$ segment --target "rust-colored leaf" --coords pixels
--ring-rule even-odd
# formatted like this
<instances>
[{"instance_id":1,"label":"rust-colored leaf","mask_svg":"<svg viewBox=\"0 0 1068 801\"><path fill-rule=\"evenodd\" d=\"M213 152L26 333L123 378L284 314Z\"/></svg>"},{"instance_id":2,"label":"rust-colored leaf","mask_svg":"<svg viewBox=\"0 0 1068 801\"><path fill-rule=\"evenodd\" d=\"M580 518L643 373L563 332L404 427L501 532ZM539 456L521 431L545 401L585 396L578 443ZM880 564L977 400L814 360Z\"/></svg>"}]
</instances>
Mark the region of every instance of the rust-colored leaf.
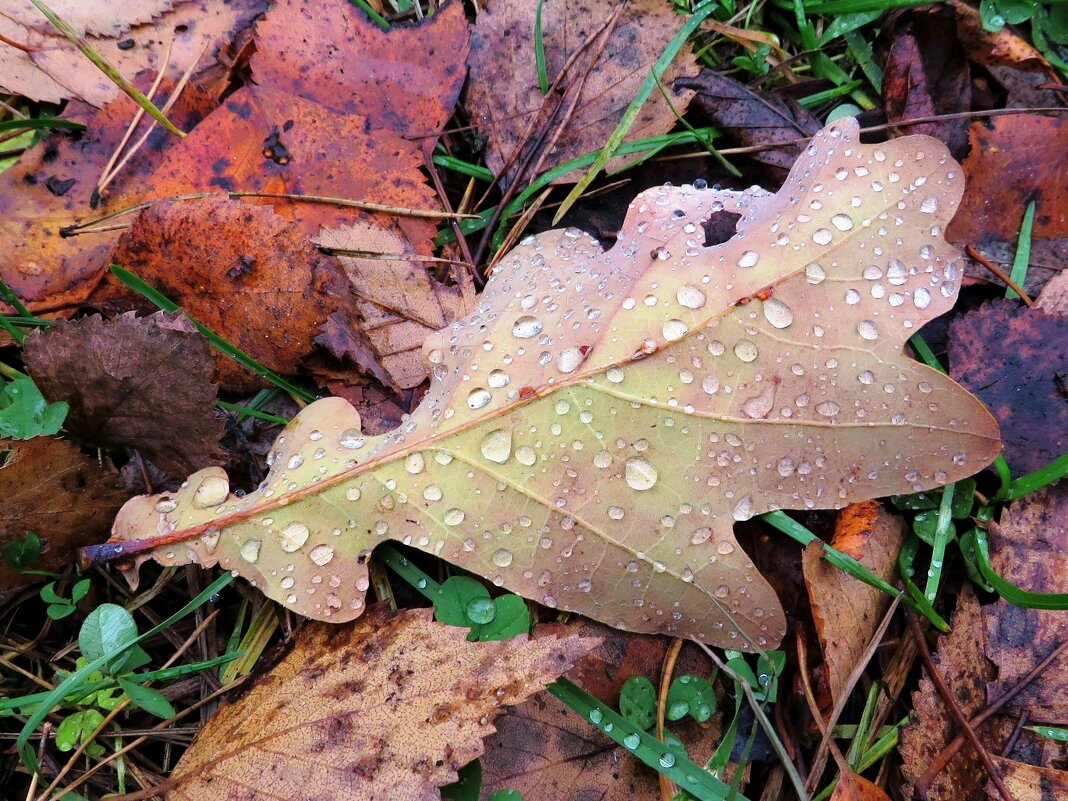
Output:
<instances>
[{"instance_id":1,"label":"rust-colored leaf","mask_svg":"<svg viewBox=\"0 0 1068 801\"><path fill-rule=\"evenodd\" d=\"M529 641L526 635L502 642L467 642L465 630L432 622L430 610L392 612L380 604L355 623L340 627L310 624L299 632L291 652L237 701L221 706L179 762L167 784L167 801L203 801L224 797L283 797L292 801L311 801L326 798L390 799L394 801L422 801L439 797L437 788L456 780L458 768L485 752L482 739L494 732L492 721L506 706L521 703L569 668L579 658L597 644L595 639L547 637Z\"/></svg>"},{"instance_id":2,"label":"rust-colored leaf","mask_svg":"<svg viewBox=\"0 0 1068 801\"><path fill-rule=\"evenodd\" d=\"M540 160L542 172L604 146L655 63L684 22L671 6L658 0L630 0L613 23L609 23L619 4L584 0L548 1L541 6L541 26L548 80L559 88L544 96L541 92L535 54L535 16L540 4L526 0L498 0L479 10L471 44L470 73L464 102L473 123L488 140L486 162L498 177L509 163L505 184L513 179L515 161ZM653 92L630 129L626 141L665 133L673 127L677 117L659 92ZM694 56L687 45L661 80L678 114L684 113L692 92L671 89L675 77L694 74ZM574 171L559 178L558 182L574 181L582 172ZM609 161L609 170L621 160Z\"/></svg>"},{"instance_id":3,"label":"rust-colored leaf","mask_svg":"<svg viewBox=\"0 0 1068 801\"><path fill-rule=\"evenodd\" d=\"M847 679L871 640L889 603L889 598L883 593L829 565L822 557L823 544L814 541L804 551L803 569L816 629L823 651L832 699L838 701ZM873 500L849 506L839 513L831 545L855 558L879 577L892 582L896 570L896 560L905 536L905 528L901 519Z\"/></svg>"},{"instance_id":4,"label":"rust-colored leaf","mask_svg":"<svg viewBox=\"0 0 1068 801\"><path fill-rule=\"evenodd\" d=\"M526 799L553 801L657 798L660 792L657 774L551 695L539 695L510 710L497 720L497 732L487 739L481 799L488 799L496 790L511 789L521 792ZM642 675L658 686L669 642L666 638L620 632L589 621L566 624L549 624L537 627L535 637L568 634L601 639L600 644L576 663L567 676L610 707L618 708L619 694L624 682L631 676ZM703 727L691 721L671 724L671 731L682 739L692 760L702 762L710 757L721 728L718 716ZM691 674L707 677L712 673L712 662L692 644L683 645L673 675Z\"/></svg>"},{"instance_id":5,"label":"rust-colored leaf","mask_svg":"<svg viewBox=\"0 0 1068 801\"><path fill-rule=\"evenodd\" d=\"M266 7L266 0L139 0L129 3L50 0L47 5L80 32L86 32L88 44L130 78L143 70L164 68L175 79L195 63L194 78L203 84L211 82L208 73L228 57L228 48ZM51 25L30 0L15 0L0 11L0 35L28 49L0 41L0 90L55 104L69 98L82 100L98 108L121 96L121 90ZM166 66L160 63L170 45L170 58Z\"/></svg>"},{"instance_id":6,"label":"rust-colored leaf","mask_svg":"<svg viewBox=\"0 0 1068 801\"><path fill-rule=\"evenodd\" d=\"M328 314L339 309L351 309L346 282L334 260L319 253L295 223L290 223L270 208L220 196L194 201L161 202L142 212L120 240L111 259L149 281L191 315L271 369L283 373L295 373L299 360L313 349L313 342ZM259 379L225 355L215 353L217 379L222 386L236 390L253 388Z\"/></svg>"},{"instance_id":7,"label":"rust-colored leaf","mask_svg":"<svg viewBox=\"0 0 1068 801\"><path fill-rule=\"evenodd\" d=\"M1034 308L1029 309L1014 301L1001 299L992 301L955 319L950 327L949 346L951 375L980 397L999 421L1005 445L1004 457L1017 475L1039 469L1068 450L1068 405L1065 393L1065 379L1068 374L1068 350L1063 345L1068 339L1068 317Z\"/></svg>"},{"instance_id":8,"label":"rust-colored leaf","mask_svg":"<svg viewBox=\"0 0 1068 801\"><path fill-rule=\"evenodd\" d=\"M1068 798L1068 771L1049 767L1040 767L997 756L991 755L994 764L997 768L1005 786L1011 794L1014 801L1046 801L1050 799Z\"/></svg>"},{"instance_id":9,"label":"rust-colored leaf","mask_svg":"<svg viewBox=\"0 0 1068 801\"><path fill-rule=\"evenodd\" d=\"M64 428L85 442L104 447L135 447L167 473L177 474L222 462L220 444L225 422L212 413L217 390L212 381L213 359L207 342L183 316L160 313L137 319L132 312L108 321L94 315L74 322L60 321L26 339L23 352L27 368L44 395L51 401L65 400L71 405Z\"/></svg>"},{"instance_id":10,"label":"rust-colored leaf","mask_svg":"<svg viewBox=\"0 0 1068 801\"><path fill-rule=\"evenodd\" d=\"M840 775L834 790L831 795L831 801L890 801L889 796L878 786L858 774L848 771Z\"/></svg>"},{"instance_id":11,"label":"rust-colored leaf","mask_svg":"<svg viewBox=\"0 0 1068 801\"><path fill-rule=\"evenodd\" d=\"M257 51L251 61L256 83L292 93L337 110L366 117L377 127L389 128L429 152L452 112L465 78L470 35L461 0L452 0L419 25L394 25L387 33L369 20L364 12L345 0L283 0L275 4L265 20L256 27Z\"/></svg>"},{"instance_id":12,"label":"rust-colored leaf","mask_svg":"<svg viewBox=\"0 0 1068 801\"><path fill-rule=\"evenodd\" d=\"M1001 449L995 423L980 403L938 372L902 356L905 338L953 305L960 275L958 254L940 236L961 195L961 171L936 140L916 136L874 146L861 145L856 121L845 120L818 134L778 194L661 186L636 197L616 244L610 251L579 230L550 231L528 239L501 261L472 315L429 338L423 349L433 370L430 391L399 429L384 437L363 436L355 409L339 398L324 399L304 409L277 441L269 477L257 491L204 510L193 505L198 487L225 479L221 470L200 471L180 493L131 501L115 523L115 540L136 540L119 549L171 565L193 559L240 572L289 608L317 618L347 620L361 613L366 582L361 558L384 539L396 539L438 555L534 600L632 630L662 632L750 650L774 646L786 623L776 596L734 539L733 523L773 508L834 508L889 493L918 491L973 474ZM703 245L702 222L721 210L741 214L737 234L726 243Z\"/></svg>"},{"instance_id":13,"label":"rust-colored leaf","mask_svg":"<svg viewBox=\"0 0 1068 801\"><path fill-rule=\"evenodd\" d=\"M1068 172L1068 120L1062 117L1021 114L972 123L969 135L971 150L963 165L967 182L960 210L947 230L947 240L961 246L970 244L978 248L986 257L1006 266L1012 263L1023 217L1028 203L1034 199L1036 205L1026 289L1036 293L1068 260L1068 183L1062 179ZM985 268L979 266L973 274L984 281L995 280Z\"/></svg>"},{"instance_id":14,"label":"rust-colored leaf","mask_svg":"<svg viewBox=\"0 0 1068 801\"><path fill-rule=\"evenodd\" d=\"M93 541L105 532L110 520L129 494L121 489L117 474L99 467L67 441L45 437L36 437L25 441L0 440L0 542L22 539L27 532L34 532L47 543L42 556L31 568L58 572L64 570L74 549ZM0 589L21 585L32 579L21 576L0 559Z\"/></svg>"}]
</instances>

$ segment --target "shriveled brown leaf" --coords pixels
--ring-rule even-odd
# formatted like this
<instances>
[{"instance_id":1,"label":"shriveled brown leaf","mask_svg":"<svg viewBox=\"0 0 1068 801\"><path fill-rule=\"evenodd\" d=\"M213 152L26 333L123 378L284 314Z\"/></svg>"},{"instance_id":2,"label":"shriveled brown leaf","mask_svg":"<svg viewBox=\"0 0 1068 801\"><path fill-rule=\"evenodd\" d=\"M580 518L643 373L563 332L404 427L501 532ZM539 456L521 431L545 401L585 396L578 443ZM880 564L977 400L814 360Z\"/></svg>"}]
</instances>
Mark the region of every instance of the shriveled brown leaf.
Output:
<instances>
[{"instance_id":1,"label":"shriveled brown leaf","mask_svg":"<svg viewBox=\"0 0 1068 801\"><path fill-rule=\"evenodd\" d=\"M940 638L937 654L937 663L942 676L953 690L956 700L967 716L975 715L986 703L986 682L997 674L986 655L987 645L980 606L968 586L958 599L950 633ZM923 774L937 754L952 740L958 730L952 714L939 695L933 683L925 673L912 697L913 705L910 724L902 730L899 751L903 761L902 772L909 783L906 787L906 797L913 797L911 784ZM985 780L985 775L978 755L969 747L960 750L932 783L927 794L928 801L970 801L978 796Z\"/></svg>"},{"instance_id":2,"label":"shriveled brown leaf","mask_svg":"<svg viewBox=\"0 0 1068 801\"><path fill-rule=\"evenodd\" d=\"M1068 118L1029 114L1018 114L972 123L969 136L971 149L963 164L966 188L959 211L947 229L946 239L961 246L970 244L1008 271L1015 252L1021 224L1028 203L1035 199L1036 205L1026 289L1034 294L1068 262L1068 183L1063 178L1068 172ZM983 281L997 281L985 267L969 265L969 274Z\"/></svg>"},{"instance_id":3,"label":"shriveled brown leaf","mask_svg":"<svg viewBox=\"0 0 1068 801\"><path fill-rule=\"evenodd\" d=\"M1068 482L1061 481L1014 502L1004 511L1000 523L992 523L989 534L992 568L1012 584L1032 592L1047 593L1068 593ZM1025 609L1001 600L983 608L988 657L998 668L997 680L989 683L987 691L991 698L1003 694L1068 638L1068 615L1058 610ZM1068 723L1068 656L1061 655L1005 707L1008 712L1028 711L1035 721Z\"/></svg>"},{"instance_id":4,"label":"shriveled brown leaf","mask_svg":"<svg viewBox=\"0 0 1068 801\"><path fill-rule=\"evenodd\" d=\"M130 79L143 70L164 70L175 79L196 62L193 75L205 83L206 73L228 57L230 45L266 7L266 0L136 0L132 3L53 1L47 5L78 29L89 31L88 44ZM57 32L29 0L16 0L0 11L0 35L29 49L22 49L0 41L0 90L55 104L71 97L99 107L123 95L114 82L90 63L64 36ZM160 63L172 42L168 64Z\"/></svg>"},{"instance_id":5,"label":"shriveled brown leaf","mask_svg":"<svg viewBox=\"0 0 1068 801\"><path fill-rule=\"evenodd\" d=\"M62 239L59 229L92 212L89 205L104 168L120 142L138 106L124 94L88 118L88 129L82 133L55 133L31 149L14 165L0 174L0 240L6 245L0 251L0 275L18 296L33 309L73 308L83 302L106 270L108 254L119 234L115 232ZM143 147L126 165L112 188L144 187L161 156L179 145L178 139L157 125ZM211 111L216 101L206 93L187 86L168 116L180 128L189 128ZM174 85L164 84L159 94L159 103L169 97ZM132 138L139 139L149 124L143 119Z\"/></svg>"},{"instance_id":6,"label":"shriveled brown leaf","mask_svg":"<svg viewBox=\"0 0 1068 801\"><path fill-rule=\"evenodd\" d=\"M34 532L47 543L41 558L31 568L64 572L75 549L97 540L107 529L109 522L128 495L121 487L117 473L100 467L67 441L46 437L36 437L22 441L0 440L0 543L21 539L29 532ZM0 560L0 590L37 580L17 574L4 560Z\"/></svg>"},{"instance_id":7,"label":"shriveled brown leaf","mask_svg":"<svg viewBox=\"0 0 1068 801\"><path fill-rule=\"evenodd\" d=\"M883 69L883 96L888 122L892 122L968 111L971 107L971 80L968 62L963 49L956 37L956 22L952 10L937 5L920 10L897 13L886 30L891 42ZM957 159L967 151L967 119L919 123L902 127L902 134L929 134L943 141Z\"/></svg>"},{"instance_id":8,"label":"shriveled brown leaf","mask_svg":"<svg viewBox=\"0 0 1068 801\"><path fill-rule=\"evenodd\" d=\"M384 31L348 0L280 0L256 29L257 51L252 60L253 75L257 83L290 92L323 105L367 118L374 126L387 128L413 141L429 153L453 111L465 77L470 35L461 0L445 3L432 17L418 24L398 24Z\"/></svg>"},{"instance_id":9,"label":"shriveled brown leaf","mask_svg":"<svg viewBox=\"0 0 1068 801\"><path fill-rule=\"evenodd\" d=\"M655 63L684 22L671 6L658 0L632 0L625 4L602 50L586 41L601 32L619 4L587 0L561 0L540 5L546 69L550 85L567 69L559 91L541 94L535 56L535 16L540 4L526 0L496 0L479 11L471 43L470 72L464 104L477 131L488 138L486 162L498 177L514 155L544 157L542 172L604 146ZM677 117L660 93L654 90L631 127L625 141L661 134L673 128ZM683 114L693 93L671 88L675 77L693 74L695 57L686 45L661 80L678 114ZM544 151L572 106L574 110L550 152ZM576 181L581 171L573 171L556 182ZM503 182L513 181L514 170L510 168ZM525 139L524 134L533 127L533 136ZM609 161L609 170L622 161Z\"/></svg>"},{"instance_id":10,"label":"shriveled brown leaf","mask_svg":"<svg viewBox=\"0 0 1068 801\"><path fill-rule=\"evenodd\" d=\"M91 315L72 323L62 320L26 339L23 351L26 367L47 399L71 404L64 429L89 443L104 447L135 447L162 469L175 475L224 461L219 445L225 422L212 412L217 390L212 381L214 362L207 340L182 316L160 313L138 319L132 312L110 320Z\"/></svg>"},{"instance_id":11,"label":"shriveled brown leaf","mask_svg":"<svg viewBox=\"0 0 1068 801\"><path fill-rule=\"evenodd\" d=\"M334 260L318 252L295 223L290 223L270 208L220 196L194 201L161 202L142 212L120 239L111 260L149 281L191 315L272 370L290 374L296 372L300 359L312 351L314 338L330 312L349 308L348 290ZM217 381L232 391L257 387L259 378L226 356L215 352Z\"/></svg>"},{"instance_id":12,"label":"shriveled brown leaf","mask_svg":"<svg viewBox=\"0 0 1068 801\"><path fill-rule=\"evenodd\" d=\"M508 711L497 722L497 732L487 739L481 798L485 801L497 790L512 789L521 792L525 798L540 801L608 801L614 798L652 799L659 796L658 775L552 696L543 693ZM549 624L537 627L535 637L552 635L600 638L600 644L576 663L566 676L606 704L617 709L622 684L631 676L643 675L659 688L660 674L669 646L668 638L620 632L590 621L579 621L567 624ZM671 731L682 738L692 759L700 763L709 758L722 730L721 721L717 715L704 728L690 721L671 724ZM691 674L707 677L712 673L712 662L692 644L685 644L675 665L674 675Z\"/></svg>"},{"instance_id":13,"label":"shriveled brown leaf","mask_svg":"<svg viewBox=\"0 0 1068 801\"><path fill-rule=\"evenodd\" d=\"M677 86L695 91L694 106L716 126L722 129L744 146L774 146L750 154L751 158L773 169L779 178L785 176L806 145L796 142L815 134L822 126L816 117L791 99L757 91L729 77L708 69L703 69L697 77L683 79L677 82Z\"/></svg>"},{"instance_id":14,"label":"shriveled brown leaf","mask_svg":"<svg viewBox=\"0 0 1068 801\"><path fill-rule=\"evenodd\" d=\"M1068 771L1046 767L1040 767L993 755L992 759L1005 785L1015 801L1056 801L1060 799L1068 798ZM987 787L987 795L996 798L996 791L991 787Z\"/></svg>"},{"instance_id":15,"label":"shriveled brown leaf","mask_svg":"<svg viewBox=\"0 0 1068 801\"><path fill-rule=\"evenodd\" d=\"M532 641L523 635L504 642L467 642L465 630L433 622L430 609L392 611L380 604L354 624L338 627L312 623L298 633L292 651L235 702L222 705L175 767L166 795L167 801L203 801L220 798L284 797L290 801L320 801L329 798L423 801L439 798L438 787L456 780L459 768L484 753L483 739L495 731L492 721L506 706L521 703L569 668L578 659L598 643L591 639L547 637Z\"/></svg>"},{"instance_id":16,"label":"shriveled brown leaf","mask_svg":"<svg viewBox=\"0 0 1068 801\"><path fill-rule=\"evenodd\" d=\"M956 318L950 326L949 345L951 375L981 398L999 421L1004 442L1004 456L1016 475L1034 471L1068 451L1068 405L1065 401L1065 379L1068 374L1068 316L1050 313L1038 308L1027 308L1017 301L997 299Z\"/></svg>"},{"instance_id":17,"label":"shriveled brown leaf","mask_svg":"<svg viewBox=\"0 0 1068 801\"><path fill-rule=\"evenodd\" d=\"M803 567L815 625L824 656L832 698L838 702L847 679L870 642L889 603L889 598L882 592L848 575L824 561L822 542L813 542L804 550ZM848 506L839 513L831 545L853 557L879 577L892 582L896 571L896 561L906 533L903 521L875 500Z\"/></svg>"},{"instance_id":18,"label":"shriveled brown leaf","mask_svg":"<svg viewBox=\"0 0 1068 801\"><path fill-rule=\"evenodd\" d=\"M445 285L430 275L426 262L341 255L338 259L349 282L359 314L359 330L364 335L346 334L336 319L327 327L325 343L337 356L346 355L385 383L398 389L409 389L423 383L428 373L422 359L422 346L427 337L467 314L474 305L473 291L463 292L460 287ZM372 224L357 225L323 230L317 240L323 247L387 255L416 255L415 249L393 230Z\"/></svg>"},{"instance_id":19,"label":"shriveled brown leaf","mask_svg":"<svg viewBox=\"0 0 1068 801\"><path fill-rule=\"evenodd\" d=\"M158 497L132 501L117 519L111 549L173 565L191 558L240 572L294 611L324 619L349 620L362 610L359 556L387 538L410 543L540 602L632 630L662 632L752 651L775 646L786 627L780 603L733 536L733 524L772 508L834 508L888 493L918 491L973 474L1001 449L994 421L980 403L943 375L902 355L906 337L954 304L959 255L939 237L961 193L960 170L938 142L924 136L862 146L856 121L843 119L818 134L779 194L661 186L637 197L611 251L578 230L550 231L528 239L500 262L473 314L431 337L423 350L435 368L430 390L399 429L383 437L364 437L357 412L342 399L327 398L305 408L278 439L269 477L259 490L200 510L192 502L201 483L225 480L221 470L202 471L164 505ZM721 210L743 214L733 239L708 247L699 242L702 221ZM312 580L327 563L341 585L332 593Z\"/></svg>"},{"instance_id":20,"label":"shriveled brown leaf","mask_svg":"<svg viewBox=\"0 0 1068 801\"><path fill-rule=\"evenodd\" d=\"M988 68L1007 67L1029 71L1039 71L1045 74L1049 80L1056 80L1056 74L1046 58L1011 26L1006 26L994 33L983 28L981 15L976 7L961 0L948 0L947 4L956 13L957 37L970 59Z\"/></svg>"}]
</instances>

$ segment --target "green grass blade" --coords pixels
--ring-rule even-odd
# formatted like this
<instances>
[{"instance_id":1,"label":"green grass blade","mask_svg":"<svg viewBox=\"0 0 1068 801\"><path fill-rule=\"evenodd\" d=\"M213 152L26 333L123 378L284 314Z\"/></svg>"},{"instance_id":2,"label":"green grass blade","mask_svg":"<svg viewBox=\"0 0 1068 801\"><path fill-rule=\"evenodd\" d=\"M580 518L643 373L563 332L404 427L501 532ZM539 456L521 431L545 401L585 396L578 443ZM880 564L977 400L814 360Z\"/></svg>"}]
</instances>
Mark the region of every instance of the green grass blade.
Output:
<instances>
[{"instance_id":1,"label":"green grass blade","mask_svg":"<svg viewBox=\"0 0 1068 801\"><path fill-rule=\"evenodd\" d=\"M285 391L308 402L316 401L316 396L275 373L235 346L230 343L193 317L186 314L187 319L220 351L257 375ZM180 307L137 275L116 265L111 265L111 271L124 285L141 295L163 310L169 312L181 312Z\"/></svg>"},{"instance_id":2,"label":"green grass blade","mask_svg":"<svg viewBox=\"0 0 1068 801\"><path fill-rule=\"evenodd\" d=\"M700 801L725 801L729 796L739 801L748 801L741 793L731 793L731 788L685 756L670 750L652 735L635 727L615 711L566 678L560 678L548 687L548 692L583 717L609 738L623 747L646 765L667 777L687 793Z\"/></svg>"},{"instance_id":3,"label":"green grass blade","mask_svg":"<svg viewBox=\"0 0 1068 801\"><path fill-rule=\"evenodd\" d=\"M4 280L0 277L0 293L4 298L13 308L19 316L33 319L37 319L22 302L16 294Z\"/></svg>"},{"instance_id":4,"label":"green grass blade","mask_svg":"<svg viewBox=\"0 0 1068 801\"><path fill-rule=\"evenodd\" d=\"M1051 610L1068 610L1068 593L1039 593L1027 591L1014 585L995 572L989 560L989 547L986 532L978 526L975 530L977 564L983 576L1004 600L1018 607Z\"/></svg>"},{"instance_id":5,"label":"green grass blade","mask_svg":"<svg viewBox=\"0 0 1068 801\"><path fill-rule=\"evenodd\" d=\"M0 121L0 133L4 133L17 130L64 129L80 131L86 129L86 125L71 120L48 117L42 118L17 118Z\"/></svg>"},{"instance_id":6,"label":"green grass blade","mask_svg":"<svg viewBox=\"0 0 1068 801\"><path fill-rule=\"evenodd\" d=\"M1015 500L1040 489L1068 475L1068 454L1063 454L1040 469L1013 480L996 495L995 500L1000 501L1008 501Z\"/></svg>"},{"instance_id":7,"label":"green grass blade","mask_svg":"<svg viewBox=\"0 0 1068 801\"><path fill-rule=\"evenodd\" d=\"M544 0L538 0L535 18L534 33L534 44L536 68L538 76L540 90L542 95L548 94L550 85L547 72L542 23L542 15Z\"/></svg>"},{"instance_id":8,"label":"green grass blade","mask_svg":"<svg viewBox=\"0 0 1068 801\"><path fill-rule=\"evenodd\" d=\"M931 559L927 583L925 589L925 597L933 604L936 599L945 558L946 547L955 534L952 516L952 507L956 484L949 484L944 489L939 507L933 542Z\"/></svg>"},{"instance_id":9,"label":"green grass blade","mask_svg":"<svg viewBox=\"0 0 1068 801\"><path fill-rule=\"evenodd\" d=\"M1029 266L1031 250L1033 223L1036 209L1036 203L1033 199L1026 208L1020 229L1018 241L1010 274L1010 278L1018 286L1022 288L1025 283ZM1005 297L1009 299L1020 298L1019 294L1009 286L1005 293Z\"/></svg>"},{"instance_id":10,"label":"green grass blade","mask_svg":"<svg viewBox=\"0 0 1068 801\"><path fill-rule=\"evenodd\" d=\"M434 164L442 167L477 179L488 183L494 181L494 176L491 170L483 166L470 163L447 154L434 154L433 159ZM461 225L465 222L470 222L470 220L460 220Z\"/></svg>"},{"instance_id":11,"label":"green grass blade","mask_svg":"<svg viewBox=\"0 0 1068 801\"><path fill-rule=\"evenodd\" d=\"M552 222L555 226L599 174L605 165L615 154L656 85L685 43L709 14L719 6L718 0L706 0L698 5L658 59L635 97L627 108L622 118L591 166L564 200L555 215Z\"/></svg>"},{"instance_id":12,"label":"green grass blade","mask_svg":"<svg viewBox=\"0 0 1068 801\"><path fill-rule=\"evenodd\" d=\"M221 400L217 400L215 405L222 409L238 413L239 417L253 417L267 421L284 425L289 423L290 419L263 412L250 407Z\"/></svg>"}]
</instances>

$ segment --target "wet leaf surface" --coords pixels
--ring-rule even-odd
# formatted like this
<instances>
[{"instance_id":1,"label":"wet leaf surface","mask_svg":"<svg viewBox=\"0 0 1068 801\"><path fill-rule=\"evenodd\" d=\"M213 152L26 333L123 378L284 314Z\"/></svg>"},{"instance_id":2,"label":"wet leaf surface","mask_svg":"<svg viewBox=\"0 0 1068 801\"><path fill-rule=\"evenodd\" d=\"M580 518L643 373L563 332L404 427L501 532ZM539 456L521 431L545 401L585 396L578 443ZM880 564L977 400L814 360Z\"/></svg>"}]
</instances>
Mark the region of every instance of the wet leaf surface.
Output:
<instances>
[{"instance_id":1,"label":"wet leaf surface","mask_svg":"<svg viewBox=\"0 0 1068 801\"><path fill-rule=\"evenodd\" d=\"M219 445L225 423L212 412L217 390L211 379L215 364L206 341L183 316L159 313L138 319L130 313L108 320L93 315L74 322L58 321L46 330L28 337L23 352L28 369L48 399L67 401L71 406L64 428L81 439L96 446L137 448L160 468L175 475L224 461Z\"/></svg>"},{"instance_id":2,"label":"wet leaf surface","mask_svg":"<svg viewBox=\"0 0 1068 801\"><path fill-rule=\"evenodd\" d=\"M48 437L37 437L24 441L0 440L0 499L0 544L21 539L29 532L35 532L46 544L42 557L29 568L64 572L76 548L99 539L106 531L111 518L129 494L121 489L117 474L100 467L68 442ZM38 580L20 576L4 560L0 560L0 590Z\"/></svg>"},{"instance_id":3,"label":"wet leaf surface","mask_svg":"<svg viewBox=\"0 0 1068 801\"><path fill-rule=\"evenodd\" d=\"M1068 342L1068 316L1025 307L1017 301L998 299L958 317L951 325L949 341L951 375L980 397L999 421L1005 446L1004 455L1016 476L1039 469L1068 450L1068 404L1066 400L1065 380L1068 375L1068 351L1057 344Z\"/></svg>"},{"instance_id":4,"label":"wet leaf surface","mask_svg":"<svg viewBox=\"0 0 1068 801\"><path fill-rule=\"evenodd\" d=\"M327 398L306 408L278 439L267 480L257 491L205 508L194 503L200 486L226 480L220 470L200 471L181 492L131 501L115 523L115 539L138 539L173 530L150 554L163 564L220 562L296 612L323 619L348 620L363 612L367 554L378 542L393 538L440 556L538 602L633 630L663 632L743 649L770 648L782 638L785 620L775 595L733 538L733 523L774 508L834 508L888 493L918 491L970 475L990 461L1000 448L995 423L982 406L943 375L901 356L905 338L952 305L959 285L958 255L939 236L961 193L959 168L936 141L915 137L877 146L859 145L856 122L843 120L819 134L779 194L662 187L637 197L612 251L575 229L544 233L521 244L501 262L472 315L428 339L423 350L432 372L431 389L401 428L384 437L363 436L357 412L343 399ZM701 245L701 221L723 210L742 214L734 239L709 247Z\"/></svg>"},{"instance_id":5,"label":"wet leaf surface","mask_svg":"<svg viewBox=\"0 0 1068 801\"><path fill-rule=\"evenodd\" d=\"M890 600L886 594L845 574L822 559L822 543L814 542L805 548L803 566L815 625L823 652L832 698L837 702L845 688L848 676L856 666L880 623ZM847 507L839 513L831 546L852 556L876 575L892 584L895 578L897 557L905 538L905 527L901 519L876 502L864 502Z\"/></svg>"},{"instance_id":6,"label":"wet leaf surface","mask_svg":"<svg viewBox=\"0 0 1068 801\"><path fill-rule=\"evenodd\" d=\"M750 154L751 158L773 169L776 177L784 177L802 152L805 144L796 142L817 133L822 126L816 117L794 101L756 91L729 77L705 68L696 78L683 78L676 83L679 87L692 90L696 93L692 103L715 126L721 128L743 146L779 145Z\"/></svg>"},{"instance_id":7,"label":"wet leaf surface","mask_svg":"<svg viewBox=\"0 0 1068 801\"><path fill-rule=\"evenodd\" d=\"M386 798L409 801L438 798L437 788L456 780L458 768L485 752L482 740L494 732L493 720L508 706L521 703L556 678L597 643L593 639L552 637L469 643L464 629L431 622L431 610L392 611L380 604L354 623L343 626L308 625L297 634L291 651L235 702L222 705L174 769L167 801L202 801L221 797L278 797L306 801L327 797Z\"/></svg>"},{"instance_id":8,"label":"wet leaf surface","mask_svg":"<svg viewBox=\"0 0 1068 801\"><path fill-rule=\"evenodd\" d=\"M470 72L464 103L480 135L487 137L486 162L496 176L508 165L505 184L512 182L515 161L543 159L541 172L603 147L654 65L685 20L668 5L655 0L636 0L626 3L613 25L608 22L618 5L587 0L569 0L542 5L541 26L549 85L561 78L558 88L545 95L541 93L535 55L535 19L538 3L525 0L499 0L479 10L471 41ZM651 93L624 141L662 134L675 127L676 115L658 91ZM675 77L694 74L694 56L686 45L661 81L679 115L684 113L692 93L671 89ZM582 173L573 171L559 180L576 180ZM609 162L608 171L624 162L617 158Z\"/></svg>"}]
</instances>

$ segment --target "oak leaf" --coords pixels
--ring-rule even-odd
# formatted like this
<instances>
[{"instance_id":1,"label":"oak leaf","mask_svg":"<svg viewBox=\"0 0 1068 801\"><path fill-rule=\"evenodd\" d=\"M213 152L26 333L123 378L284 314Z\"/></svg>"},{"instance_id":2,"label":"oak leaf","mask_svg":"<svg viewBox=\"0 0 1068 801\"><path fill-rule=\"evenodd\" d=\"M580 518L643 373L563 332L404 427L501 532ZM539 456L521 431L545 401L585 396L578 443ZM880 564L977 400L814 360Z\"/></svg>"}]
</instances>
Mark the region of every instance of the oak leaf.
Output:
<instances>
[{"instance_id":1,"label":"oak leaf","mask_svg":"<svg viewBox=\"0 0 1068 801\"><path fill-rule=\"evenodd\" d=\"M213 413L217 387L212 383L213 359L207 342L184 316L159 313L137 319L132 312L107 320L95 315L72 322L62 320L26 339L23 352L27 368L47 398L66 401L71 405L64 427L82 440L97 446L137 448L163 470L176 475L223 461L219 445L226 424Z\"/></svg>"},{"instance_id":2,"label":"oak leaf","mask_svg":"<svg viewBox=\"0 0 1068 801\"><path fill-rule=\"evenodd\" d=\"M382 605L371 608L361 620L346 626L307 625L297 636L291 652L236 702L226 704L214 715L179 762L164 787L168 801L189 801L227 797L278 797L299 801L328 798L418 800L439 798L436 788L456 780L457 769L484 753L483 738L495 731L492 721L506 706L520 703L552 681L598 643L597 639L548 637L530 640L524 635L505 641L469 643L464 629L433 622L428 608L393 612Z\"/></svg>"},{"instance_id":3,"label":"oak leaf","mask_svg":"<svg viewBox=\"0 0 1068 801\"><path fill-rule=\"evenodd\" d=\"M995 422L981 404L942 374L902 356L905 339L954 303L960 276L959 254L941 236L962 192L961 170L936 140L914 136L875 146L861 145L856 121L844 119L816 135L779 193L722 191L691 186L655 188L637 196L612 250L574 228L529 238L502 260L471 315L429 338L423 348L433 376L428 394L399 429L385 436L364 437L354 408L334 397L306 407L276 441L269 477L256 491L207 508L196 500L201 486L227 480L220 469L201 470L179 493L135 499L118 515L108 553L150 555L165 564L217 562L246 576L288 608L316 618L346 620L361 614L367 581L366 557L377 543L392 538L429 551L534 600L632 630L661 632L749 650L771 647L781 639L786 623L779 601L734 539L732 523L778 508L837 508L876 496L918 491L970 475L993 459L1000 446ZM734 238L712 246L702 244L702 221L722 211L741 214Z\"/></svg>"}]
</instances>

